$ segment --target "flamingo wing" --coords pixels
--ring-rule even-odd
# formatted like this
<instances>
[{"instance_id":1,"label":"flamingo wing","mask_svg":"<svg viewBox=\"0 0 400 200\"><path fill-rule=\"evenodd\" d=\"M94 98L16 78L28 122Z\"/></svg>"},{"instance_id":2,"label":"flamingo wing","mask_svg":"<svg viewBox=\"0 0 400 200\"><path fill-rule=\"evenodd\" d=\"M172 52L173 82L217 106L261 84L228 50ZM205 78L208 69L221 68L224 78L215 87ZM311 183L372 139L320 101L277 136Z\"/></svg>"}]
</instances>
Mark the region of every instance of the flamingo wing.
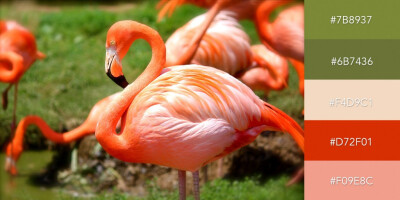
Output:
<instances>
[{"instance_id":1,"label":"flamingo wing","mask_svg":"<svg viewBox=\"0 0 400 200\"><path fill-rule=\"evenodd\" d=\"M132 138L127 140L137 142L133 150L135 155L124 160L132 162L140 162L157 164L190 171L195 171L200 167L234 150L251 142L261 130L254 132L254 128L259 127L252 122L261 120L261 108L263 104L255 94L246 86L228 74L213 68L194 65L169 67L170 71L161 75L136 96L127 113L126 122L129 126L125 128Z\"/></svg>"}]
</instances>

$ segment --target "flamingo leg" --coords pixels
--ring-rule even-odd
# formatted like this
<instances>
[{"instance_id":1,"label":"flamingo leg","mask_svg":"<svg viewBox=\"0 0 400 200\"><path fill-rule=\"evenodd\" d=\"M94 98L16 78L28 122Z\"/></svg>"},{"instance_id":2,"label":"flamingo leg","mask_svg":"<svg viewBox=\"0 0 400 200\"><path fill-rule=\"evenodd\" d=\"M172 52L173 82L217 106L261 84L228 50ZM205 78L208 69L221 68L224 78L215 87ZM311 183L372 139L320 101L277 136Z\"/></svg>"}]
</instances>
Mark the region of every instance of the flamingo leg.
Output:
<instances>
[{"instance_id":1,"label":"flamingo leg","mask_svg":"<svg viewBox=\"0 0 400 200\"><path fill-rule=\"evenodd\" d=\"M16 116L17 102L17 98L18 86L18 82L16 82L14 88L14 99L13 114L12 119L11 130L12 134L14 133L16 125Z\"/></svg>"},{"instance_id":2,"label":"flamingo leg","mask_svg":"<svg viewBox=\"0 0 400 200\"><path fill-rule=\"evenodd\" d=\"M179 180L178 178L179 182L178 180L179 186L179 200L186 200L186 171L180 170L178 170L178 174Z\"/></svg>"},{"instance_id":3,"label":"flamingo leg","mask_svg":"<svg viewBox=\"0 0 400 200\"><path fill-rule=\"evenodd\" d=\"M200 196L199 183L200 179L199 178L199 171L196 171L192 173L193 179L193 183L194 199L196 200L200 200Z\"/></svg>"},{"instance_id":4,"label":"flamingo leg","mask_svg":"<svg viewBox=\"0 0 400 200\"><path fill-rule=\"evenodd\" d=\"M294 176L287 182L286 186L290 186L301 181L302 178L303 180L304 176L304 165L302 168L298 170Z\"/></svg>"},{"instance_id":5,"label":"flamingo leg","mask_svg":"<svg viewBox=\"0 0 400 200\"><path fill-rule=\"evenodd\" d=\"M4 111L6 109L8 105L8 92L12 86L13 84L11 83L2 93L2 106Z\"/></svg>"}]
</instances>

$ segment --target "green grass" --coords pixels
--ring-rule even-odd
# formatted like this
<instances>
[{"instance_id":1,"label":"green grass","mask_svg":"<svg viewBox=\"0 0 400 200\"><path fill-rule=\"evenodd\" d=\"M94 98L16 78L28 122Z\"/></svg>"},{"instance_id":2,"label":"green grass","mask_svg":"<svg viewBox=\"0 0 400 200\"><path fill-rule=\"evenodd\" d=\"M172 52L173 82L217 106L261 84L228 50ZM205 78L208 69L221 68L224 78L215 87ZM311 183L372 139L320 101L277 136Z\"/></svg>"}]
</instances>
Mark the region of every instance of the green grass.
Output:
<instances>
[{"instance_id":1,"label":"green grass","mask_svg":"<svg viewBox=\"0 0 400 200\"><path fill-rule=\"evenodd\" d=\"M304 189L304 185L299 184L288 187L284 186L289 179L285 176L282 177L271 179L266 182L262 183L255 177L232 181L223 179L218 179L208 183L201 188L201 200L208 200L223 199L226 200L271 200L298 200L303 199ZM154 186L150 186L150 191L148 196L143 198L138 198L123 194L118 193L108 194L101 194L100 196L92 198L92 200L145 200L176 200L179 196L177 191L173 192L161 190ZM65 200L77 200L80 198L74 198L66 197ZM194 199L192 195L189 195L187 199L192 200Z\"/></svg>"},{"instance_id":2,"label":"green grass","mask_svg":"<svg viewBox=\"0 0 400 200\"><path fill-rule=\"evenodd\" d=\"M264 200L268 199L281 200L298 200L304 198L298 198L303 196L304 192L304 186L299 184L292 187L286 187L285 185L289 179L285 176L282 177L271 179L264 183L260 182L257 177L248 178L241 180L236 180L232 181L223 179L218 179L208 183L201 188L201 199L206 200L222 199L231 200L240 200L244 199L249 200ZM164 200L177 199L178 195L176 191L175 193L164 194L156 188L151 188L149 196L144 199L155 200L161 199ZM193 199L193 197L189 197L188 199Z\"/></svg>"},{"instance_id":3,"label":"green grass","mask_svg":"<svg viewBox=\"0 0 400 200\"><path fill-rule=\"evenodd\" d=\"M289 179L285 176L282 177L271 179L266 182L260 182L257 177L253 177L242 180L237 180L233 181L222 179L218 179L208 183L201 187L200 195L202 200L214 200L216 199L231 200L299 200L304 199L303 195L304 193L304 185L300 184L297 184L287 188L285 185ZM150 182L148 187L149 189L149 194L145 197L135 197L127 194L115 192L109 193L103 193L95 197L89 198L73 197L63 194L59 194L58 196L60 200L79 200L83 199L98 200L174 200L179 199L178 191L168 191L162 190L156 187ZM186 199L191 200L194 199L192 195L188 195Z\"/></svg>"},{"instance_id":4,"label":"green grass","mask_svg":"<svg viewBox=\"0 0 400 200\"><path fill-rule=\"evenodd\" d=\"M299 200L304 199L304 185L300 184L294 185L290 187L286 187L285 185L290 178L283 176L282 177L271 179L264 183L259 181L257 177L253 177L242 180L234 180L234 181L222 179L218 179L208 183L201 187L200 195L202 200L213 200L217 199L232 200L287 200ZM95 197L89 198L91 200L175 200L180 198L177 190L173 191L168 191L159 189L150 182L148 187L149 193L147 197L136 197L126 194L117 192L107 193L103 193ZM86 198L78 197L73 197L63 194L59 194L59 200L80 200ZM191 195L187 195L187 200L192 200L195 198Z\"/></svg>"}]
</instances>

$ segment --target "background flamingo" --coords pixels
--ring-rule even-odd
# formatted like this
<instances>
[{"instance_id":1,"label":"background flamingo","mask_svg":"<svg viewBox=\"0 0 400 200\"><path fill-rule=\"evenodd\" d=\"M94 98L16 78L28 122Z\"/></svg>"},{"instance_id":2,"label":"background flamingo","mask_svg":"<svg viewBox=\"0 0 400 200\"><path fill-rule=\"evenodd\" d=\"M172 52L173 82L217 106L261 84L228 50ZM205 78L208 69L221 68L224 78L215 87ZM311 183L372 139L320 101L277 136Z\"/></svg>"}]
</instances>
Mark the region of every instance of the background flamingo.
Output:
<instances>
[{"instance_id":1,"label":"background flamingo","mask_svg":"<svg viewBox=\"0 0 400 200\"><path fill-rule=\"evenodd\" d=\"M203 37L209 27L214 20L217 15L223 8L227 7L231 4L240 2L242 1L236 0L225 0L211 1L207 0L203 1L195 1L191 0L187 1L183 0L172 0L170 1L166 0L162 0L158 5L158 7L164 6L160 11L158 19L160 20L165 13L168 12L171 14L176 6L188 2L193 3L200 6L205 7L211 7L209 11L204 16L204 20L201 21L201 24L198 24L198 28L190 34L190 41L186 44L184 49L179 49L184 52L172 63L169 62L169 58L167 61L167 66L187 64L191 61L198 48ZM258 2L258 0L247 0L250 2ZM236 13L238 18L243 13ZM238 10L244 10L241 4L242 8Z\"/></svg>"},{"instance_id":2,"label":"background flamingo","mask_svg":"<svg viewBox=\"0 0 400 200\"><path fill-rule=\"evenodd\" d=\"M266 46L286 57L290 58L290 60L298 74L299 80L299 91L304 97L304 6L303 4L292 7L283 11L277 18L274 23L276 27L274 42L271 40L267 40L260 35L271 35L271 32L266 32L269 16L274 9L280 6L294 1L292 0L273 1L267 0L246 0L242 1L232 0L221 0L217 1L199 0L163 0L158 3L158 8L162 8L159 13L158 17L159 21L167 12L170 16L172 14L176 6L188 3L207 8L212 8L207 12L206 19L212 21L217 14L224 9L234 12L235 19L249 19L253 21L257 24L258 29L257 29L261 39ZM210 26L212 22L205 22L198 28L207 29L205 26ZM257 8L259 14L255 15ZM268 42L274 43L270 46ZM252 71L263 71L262 69ZM260 5L263 3L262 8ZM263 28L258 27L263 26Z\"/></svg>"},{"instance_id":3,"label":"background flamingo","mask_svg":"<svg viewBox=\"0 0 400 200\"><path fill-rule=\"evenodd\" d=\"M100 118L96 131L96 138L106 151L113 156L127 162L150 163L171 167L180 170L179 176L180 186L180 198L185 200L185 171L193 171L195 199L199 199L198 176L198 169L206 164L223 157L232 152L250 143L264 130L276 130L287 131L291 134L302 149L304 145L303 130L294 120L278 109L262 101L246 86L228 74L214 68L195 65L177 66L169 67L164 69L166 52L163 41L156 31L142 24L132 21L120 21L113 25L108 32L106 44L106 72L118 85L123 76L121 62L133 42L137 39L144 39L149 43L152 49L152 59L143 73L110 103ZM117 134L115 130L118 121L124 114L121 133Z\"/></svg>"},{"instance_id":4,"label":"background flamingo","mask_svg":"<svg viewBox=\"0 0 400 200\"><path fill-rule=\"evenodd\" d=\"M87 135L94 133L100 115L106 107L119 93L116 93L105 98L96 103L91 110L86 120L78 127L68 132L64 133L58 133L52 130L47 124L44 120L37 116L32 115L24 117L19 123L14 137L11 142L7 145L6 150L6 156L5 168L11 175L16 175L17 173L16 163L23 151L23 143L24 137L26 130L29 125L36 125L41 131L44 136L48 139L55 143L62 143L60 144L69 143L75 141Z\"/></svg>"},{"instance_id":5,"label":"background flamingo","mask_svg":"<svg viewBox=\"0 0 400 200\"><path fill-rule=\"evenodd\" d=\"M172 64L177 65L185 64L189 63L193 57L201 41L203 36L214 19L221 10L233 4L237 6L235 10L237 15L236 17L243 17L253 13L254 8L259 4L260 0L246 0L246 3L242 4L242 1L238 0L220 0L214 1L206 0L202 1L190 0L162 0L157 7L159 8L163 7L159 13L158 20L160 20L168 11L170 15L178 4L179 5L186 3L192 3L198 5L202 7L211 7L205 16L205 19L196 31L194 31L189 43L188 44L182 54L177 61ZM167 60L167 66L169 63Z\"/></svg>"},{"instance_id":6,"label":"background flamingo","mask_svg":"<svg viewBox=\"0 0 400 200\"><path fill-rule=\"evenodd\" d=\"M239 79L253 90L260 90L264 92L264 95L268 95L271 90L275 90L277 91L282 90L287 87L287 83L289 75L289 70L287 60L271 51L263 45L254 45L251 47L253 58L258 66L247 69L239 75L237 76ZM276 74L272 73L271 72L270 68L273 68Z\"/></svg>"},{"instance_id":7,"label":"background flamingo","mask_svg":"<svg viewBox=\"0 0 400 200\"><path fill-rule=\"evenodd\" d=\"M288 75L286 60L262 46L261 45L250 47L250 40L247 34L245 33L235 17L236 14L230 11L222 11L215 18L205 33L193 58L189 63L211 66L229 73L236 76L242 76L242 81L253 89L262 89L267 95L270 90L280 90L285 87ZM182 51L189 43L194 34L205 19L206 13L193 19L183 26L174 32L166 42L167 54L166 66L174 66L182 55ZM246 77L242 74L251 67L256 67L252 70L248 70ZM258 71L263 74L256 75ZM256 69L261 67L266 69Z\"/></svg>"},{"instance_id":8,"label":"background flamingo","mask_svg":"<svg viewBox=\"0 0 400 200\"><path fill-rule=\"evenodd\" d=\"M229 74L233 75L240 71L252 65L252 54L250 44L250 40L247 34L243 30L241 26L234 17L235 13L227 11L218 14L209 27L202 38L198 48L194 55L192 60L183 64L188 64L190 63L211 66L229 73ZM206 14L203 14L192 19L182 27L176 30L168 39L165 43L167 50L166 66L173 66L179 64L177 61L182 57L182 49L188 46L193 36L200 27L206 18Z\"/></svg>"},{"instance_id":9,"label":"background flamingo","mask_svg":"<svg viewBox=\"0 0 400 200\"><path fill-rule=\"evenodd\" d=\"M17 98L18 82L22 76L29 68L33 64L36 59L42 59L46 56L37 50L35 39L33 35L26 29L20 25L15 22L11 21L0 21L0 82L9 83L9 86L3 91L2 96L2 101L3 109L7 109L8 99L8 92L13 85L15 85L14 98L13 116L12 123L12 127L11 129L13 133L16 121L16 106Z\"/></svg>"},{"instance_id":10,"label":"background flamingo","mask_svg":"<svg viewBox=\"0 0 400 200\"><path fill-rule=\"evenodd\" d=\"M292 0L283 0L279 1L266 1L257 8L256 17L256 25L260 39L264 45L284 56L290 59L298 74L299 78L299 89L301 94L304 95L304 4L297 4L282 11L273 22L270 22L270 15L273 10L280 6L293 2Z\"/></svg>"}]
</instances>

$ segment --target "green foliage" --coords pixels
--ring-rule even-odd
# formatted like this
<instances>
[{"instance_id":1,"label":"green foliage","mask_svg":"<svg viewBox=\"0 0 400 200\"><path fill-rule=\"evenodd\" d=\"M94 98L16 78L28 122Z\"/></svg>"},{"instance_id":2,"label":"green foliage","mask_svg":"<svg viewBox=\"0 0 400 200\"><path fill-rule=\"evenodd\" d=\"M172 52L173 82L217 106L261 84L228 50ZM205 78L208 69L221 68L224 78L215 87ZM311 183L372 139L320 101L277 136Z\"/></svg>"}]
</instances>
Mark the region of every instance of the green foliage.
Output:
<instances>
[{"instance_id":1,"label":"green foliage","mask_svg":"<svg viewBox=\"0 0 400 200\"><path fill-rule=\"evenodd\" d=\"M251 200L301 200L305 198L303 197L304 191L304 184L297 184L289 187L285 186L289 178L285 176L275 178L271 179L265 182L260 182L257 177L246 178L243 180L234 180L218 179L208 183L201 187L201 200L208 200L222 199L226 200L244 200L242 199ZM125 194L116 192L100 194L101 195L88 199L95 200L150 200L176 200L179 196L177 191L170 191L162 190L154 185L152 182L148 184L148 195L145 197L135 197ZM85 198L74 198L69 196L61 195L63 200L79 200ZM187 199L192 200L194 199L192 195L189 195Z\"/></svg>"},{"instance_id":2,"label":"green foliage","mask_svg":"<svg viewBox=\"0 0 400 200\"><path fill-rule=\"evenodd\" d=\"M304 184L297 184L287 188L285 185L290 178L283 176L271 179L266 182L260 182L257 177L247 178L243 180L234 180L218 179L208 183L201 187L201 199L206 200L222 199L227 200L244 200L242 199L251 200L299 200L304 199L303 195L304 191ZM104 196L95 197L93 200L113 199L118 200L132 199L143 200L173 200L178 199L179 196L177 191L166 191L160 189L153 184L150 184L148 196L141 198L137 198L123 194L115 193ZM187 200L192 200L194 196L189 195Z\"/></svg>"},{"instance_id":3,"label":"green foliage","mask_svg":"<svg viewBox=\"0 0 400 200\"><path fill-rule=\"evenodd\" d=\"M303 196L303 185L295 185L291 187L286 187L285 185L289 179L283 175L282 177L271 179L264 183L260 182L257 178L247 178L243 180L235 180L232 182L228 180L222 179L216 180L208 184L203 188L202 199L216 199L239 200L243 199L252 200L278 199L287 200L299 200L299 196Z\"/></svg>"},{"instance_id":4,"label":"green foliage","mask_svg":"<svg viewBox=\"0 0 400 200\"><path fill-rule=\"evenodd\" d=\"M84 9L80 10L67 10L63 12L56 12L47 14L42 16L40 20L39 27L38 40L43 36L45 37L53 33L57 33L62 34L68 36L67 38L74 38L77 33L85 37L93 37L98 34L107 31L110 25L112 25L116 20L116 14L98 10L88 9Z\"/></svg>"}]
</instances>

